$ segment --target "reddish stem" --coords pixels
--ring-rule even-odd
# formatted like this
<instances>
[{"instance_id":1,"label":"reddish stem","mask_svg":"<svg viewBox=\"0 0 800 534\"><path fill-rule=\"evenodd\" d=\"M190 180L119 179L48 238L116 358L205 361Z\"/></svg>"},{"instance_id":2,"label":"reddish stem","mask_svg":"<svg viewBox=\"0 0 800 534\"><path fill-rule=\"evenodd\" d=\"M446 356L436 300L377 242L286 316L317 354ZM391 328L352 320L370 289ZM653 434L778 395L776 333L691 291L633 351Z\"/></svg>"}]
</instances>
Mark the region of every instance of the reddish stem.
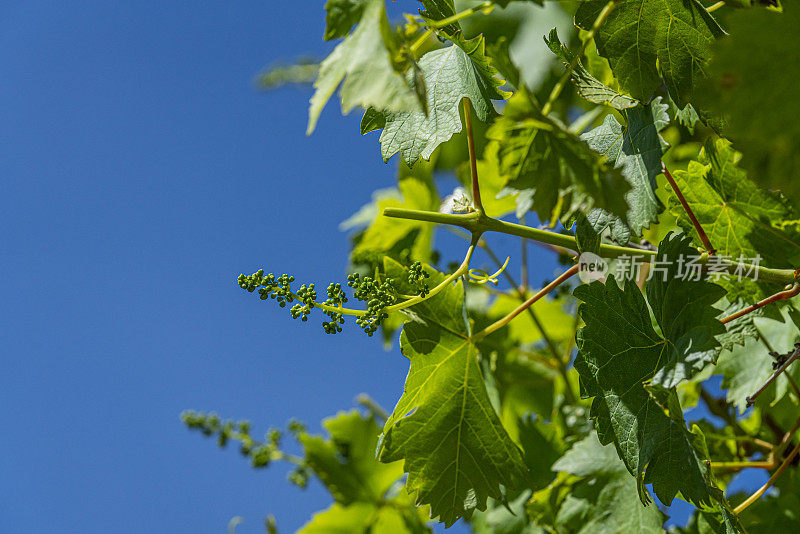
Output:
<instances>
[{"instance_id":1,"label":"reddish stem","mask_svg":"<svg viewBox=\"0 0 800 534\"><path fill-rule=\"evenodd\" d=\"M779 292L764 299L727 317L721 319L721 323L725 324L738 318L748 314L762 307L780 300L791 298L800 294L800 285L796 284L789 289Z\"/></svg>"},{"instance_id":2,"label":"reddish stem","mask_svg":"<svg viewBox=\"0 0 800 534\"><path fill-rule=\"evenodd\" d=\"M680 189L665 165L662 164L663 172L671 186L682 206L689 217L704 247L709 254L714 254L716 251L685 198Z\"/></svg>"},{"instance_id":3,"label":"reddish stem","mask_svg":"<svg viewBox=\"0 0 800 534\"><path fill-rule=\"evenodd\" d=\"M796 360L800 358L800 348L795 350L783 364L775 370L771 376L767 380L755 393L746 399L748 406L754 405L756 398L766 390L777 378L779 376L784 373L789 366Z\"/></svg>"},{"instance_id":4,"label":"reddish stem","mask_svg":"<svg viewBox=\"0 0 800 534\"><path fill-rule=\"evenodd\" d=\"M524 302L511 312L488 327L472 336L473 341L477 341L481 339L504 326L540 299L552 291L571 277L578 273L579 265L576 264L566 271L556 279Z\"/></svg>"}]
</instances>

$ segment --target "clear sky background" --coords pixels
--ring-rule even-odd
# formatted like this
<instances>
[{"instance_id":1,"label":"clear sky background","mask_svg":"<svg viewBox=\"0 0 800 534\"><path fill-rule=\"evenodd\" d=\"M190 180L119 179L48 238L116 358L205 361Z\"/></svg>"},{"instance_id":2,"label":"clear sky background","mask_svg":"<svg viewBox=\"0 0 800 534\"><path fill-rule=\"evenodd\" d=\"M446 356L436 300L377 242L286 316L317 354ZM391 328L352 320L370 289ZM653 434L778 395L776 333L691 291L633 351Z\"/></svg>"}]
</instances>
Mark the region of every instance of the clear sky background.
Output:
<instances>
[{"instance_id":1,"label":"clear sky background","mask_svg":"<svg viewBox=\"0 0 800 534\"><path fill-rule=\"evenodd\" d=\"M349 244L337 224L369 200L372 189L394 185L394 167L382 164L376 136L358 136L358 113L343 118L332 101L312 138L305 137L309 90L289 88L263 95L254 89L253 78L267 64L304 55L322 57L332 46L323 42L323 2L50 2L32 0L4 2L0 11L0 274L2 362L0 366L0 532L52 533L223 532L233 515L246 518L237 533L263 532L261 519L274 512L283 532L292 532L330 501L316 484L303 493L285 482L286 468L253 471L233 448L221 452L213 442L185 429L178 419L182 409L214 410L224 417L251 419L256 435L295 416L317 429L320 419L352 406L355 395L364 391L390 409L402 391L408 361L352 327L339 336L325 336L317 321L303 325L236 287L236 275L263 267L322 284L343 278ZM549 260L537 265L534 278L550 277L554 264ZM441 236L444 250L458 250L452 237Z\"/></svg>"}]
</instances>

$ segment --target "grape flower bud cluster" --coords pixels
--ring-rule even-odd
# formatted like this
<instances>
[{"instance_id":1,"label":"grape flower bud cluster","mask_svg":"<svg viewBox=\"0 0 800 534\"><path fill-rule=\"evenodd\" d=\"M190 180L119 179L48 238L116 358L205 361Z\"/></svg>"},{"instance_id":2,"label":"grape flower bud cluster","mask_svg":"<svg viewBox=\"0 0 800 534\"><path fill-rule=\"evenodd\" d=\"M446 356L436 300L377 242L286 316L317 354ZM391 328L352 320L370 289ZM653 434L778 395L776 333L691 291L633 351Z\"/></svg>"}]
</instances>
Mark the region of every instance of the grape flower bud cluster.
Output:
<instances>
[{"instance_id":1,"label":"grape flower bud cluster","mask_svg":"<svg viewBox=\"0 0 800 534\"><path fill-rule=\"evenodd\" d=\"M261 300L273 299L277 301L280 307L284 307L289 303L294 303L290 309L290 315L294 318L306 322L313 308L321 306L316 302L317 294L314 284L303 285L296 291L292 291L291 285L295 278L287 274L277 277L272 273L265 275L262 268L251 275L238 275L238 286L249 292L257 291ZM370 337L374 334L388 316L385 309L396 302L398 293L391 278L383 280L355 273L348 276L347 286L353 289L354 299L367 303L363 314L357 315L356 324ZM349 301L341 283L331 283L326 290L327 299L321 304L325 307L322 312L330 318L322 323L324 331L329 334L335 334L342 331L342 326L345 322L343 305ZM408 280L417 290L417 294L424 298L430 291L426 279L430 277L420 262L414 262L409 269Z\"/></svg>"},{"instance_id":2,"label":"grape flower bud cluster","mask_svg":"<svg viewBox=\"0 0 800 534\"><path fill-rule=\"evenodd\" d=\"M354 297L360 301L366 302L367 306L366 313L356 319L356 323L370 338L388 316L384 309L395 302L393 280L388 277L383 283L368 276L361 276L357 273L349 274L347 285L354 289Z\"/></svg>"},{"instance_id":3,"label":"grape flower bud cluster","mask_svg":"<svg viewBox=\"0 0 800 534\"><path fill-rule=\"evenodd\" d=\"M424 270L421 262L416 261L409 266L408 278L408 282L416 287L420 297L425 298L429 292L429 287L425 279L429 278L430 274Z\"/></svg>"}]
</instances>

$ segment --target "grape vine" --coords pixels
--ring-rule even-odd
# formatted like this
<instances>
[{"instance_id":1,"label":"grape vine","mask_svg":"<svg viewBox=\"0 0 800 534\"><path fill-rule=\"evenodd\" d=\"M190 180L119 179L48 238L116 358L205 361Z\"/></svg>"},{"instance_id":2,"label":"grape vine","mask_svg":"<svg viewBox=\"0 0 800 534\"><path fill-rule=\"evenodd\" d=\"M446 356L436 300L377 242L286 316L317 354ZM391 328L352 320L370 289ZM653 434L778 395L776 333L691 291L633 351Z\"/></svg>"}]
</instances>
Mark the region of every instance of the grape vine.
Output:
<instances>
[{"instance_id":1,"label":"grape vine","mask_svg":"<svg viewBox=\"0 0 800 534\"><path fill-rule=\"evenodd\" d=\"M359 214L347 280L328 284L322 301L313 282L295 286L295 275L257 272L237 278L241 289L276 303L304 323L319 309L324 334L341 334L349 316L367 336L395 337L411 366L395 408L388 413L364 396L360 408L325 420L325 436L312 435L296 421L289 428L303 452L297 457L281 450L282 433L272 429L261 442L250 436L250 423L223 421L215 414L184 413L184 423L225 445L234 440L256 468L282 460L294 465L290 479L301 488L315 476L332 495L333 505L310 519L300 532L430 532L433 523L467 522L475 532L636 532L735 533L799 528L800 380L800 219L797 181L790 178L800 153L800 133L787 87L800 82L799 46L793 37L800 22L799 6L775 0L583 0L579 2L420 0L419 9L394 20L383 0L327 0L325 40L342 40L321 64L301 66L317 75L309 115L309 134L338 87L343 112L362 107L361 134L380 130L380 153L385 162L398 153L398 188L377 195ZM444 273L432 238L439 228L465 237L465 253ZM748 495L731 489L733 477L745 469L765 470L767 481ZM562 264L555 278L538 289L529 285L536 265L554 260ZM492 245L495 233L520 239L522 248L501 262ZM678 524L669 516L675 498L694 506L690 521ZM443 202L437 188L449 174L463 184ZM494 262L494 270L477 267L478 249ZM777 52L765 62L763 45L769 44ZM543 246L529 263L529 243ZM509 270L520 265L520 284ZM530 21L547 21L549 33ZM528 40L534 25L539 46Z\"/></svg>"}]
</instances>

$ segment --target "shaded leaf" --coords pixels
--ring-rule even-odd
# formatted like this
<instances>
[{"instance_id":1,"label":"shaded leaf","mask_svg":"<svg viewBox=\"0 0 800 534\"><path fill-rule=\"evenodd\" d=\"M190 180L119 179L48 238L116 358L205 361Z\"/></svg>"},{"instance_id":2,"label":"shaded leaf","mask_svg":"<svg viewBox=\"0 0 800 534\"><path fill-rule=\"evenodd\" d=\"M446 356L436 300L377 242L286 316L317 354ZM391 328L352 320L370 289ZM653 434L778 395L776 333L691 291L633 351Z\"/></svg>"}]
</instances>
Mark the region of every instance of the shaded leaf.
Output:
<instances>
[{"instance_id":1,"label":"shaded leaf","mask_svg":"<svg viewBox=\"0 0 800 534\"><path fill-rule=\"evenodd\" d=\"M587 211L594 207L601 207L614 214L624 214L627 210L624 195L629 188L618 170L612 168L603 157L590 149L588 145L572 133L542 115L527 91L521 88L509 101L504 110L503 116L499 117L487 133L488 137L497 143L500 169L507 180L506 192L522 192L518 199L518 216L529 210L535 212L541 221L562 218L566 219L577 211Z\"/></svg>"},{"instance_id":2,"label":"shaded leaf","mask_svg":"<svg viewBox=\"0 0 800 534\"><path fill-rule=\"evenodd\" d=\"M660 97L649 104L626 109L621 112L628 124L623 127L612 114L606 116L602 125L581 136L591 148L604 155L619 168L630 185L626 198L629 208L625 217L633 235L640 236L645 228L655 221L663 206L656 196L656 178L662 171L662 155L669 146L658 133L669 124L668 106L662 103Z\"/></svg>"},{"instance_id":3,"label":"shaded leaf","mask_svg":"<svg viewBox=\"0 0 800 534\"><path fill-rule=\"evenodd\" d=\"M538 526L529 522L526 516L525 509L526 502L530 497L531 491L524 491L518 497L506 505L495 501L492 506L484 512L477 512L471 523L472 531L476 534L545 534L545 530Z\"/></svg>"},{"instance_id":4,"label":"shaded leaf","mask_svg":"<svg viewBox=\"0 0 800 534\"><path fill-rule=\"evenodd\" d=\"M711 71L713 80L703 92L703 106L725 118L723 133L734 142L736 149L743 153L742 165L750 172L750 176L764 188L781 190L795 205L800 205L800 182L796 178L796 172L800 164L800 127L797 88L800 83L800 49L797 45L796 33L800 23L800 6L795 2L783 2L783 13L767 10L744 10L730 13L726 20L731 36L715 43Z\"/></svg>"},{"instance_id":5,"label":"shaded leaf","mask_svg":"<svg viewBox=\"0 0 800 534\"><path fill-rule=\"evenodd\" d=\"M627 223L620 217L613 215L602 209L598 208L594 208L586 214L587 220L597 234L603 235L608 228L608 238L621 244L627 244L631 237L631 230Z\"/></svg>"},{"instance_id":6,"label":"shaded leaf","mask_svg":"<svg viewBox=\"0 0 800 534\"><path fill-rule=\"evenodd\" d=\"M579 354L574 364L580 375L583 395L593 398L591 411L601 443L614 443L629 472L646 483L651 483L660 500L668 505L679 491L687 501L701 507L713 507L723 498L715 486L708 466L702 434L688 431L680 413L653 396L644 384L650 381L671 387L690 374L697 363L695 358L718 345L713 335L724 332L724 327L715 318L718 312L712 305L725 293L720 287L704 281L686 281L677 277L677 257L690 251L687 237L669 235L659 246L659 260L669 262L665 270L666 280L657 275L647 282L647 302L633 281L626 281L623 291L611 274L605 284L595 282L577 287L574 294L582 302L579 312L586 325L578 333ZM650 319L651 309L662 334L656 333Z\"/></svg>"},{"instance_id":7,"label":"shaded leaf","mask_svg":"<svg viewBox=\"0 0 800 534\"><path fill-rule=\"evenodd\" d=\"M629 474L612 447L603 446L594 433L577 443L552 467L556 470L567 472L583 478L580 482L576 483L559 510L556 520L560 532L575 532L583 534L602 532L663 533L661 526L665 518L656 506L644 506L639 500L636 481Z\"/></svg>"},{"instance_id":8,"label":"shaded leaf","mask_svg":"<svg viewBox=\"0 0 800 534\"><path fill-rule=\"evenodd\" d=\"M571 14L566 12L558 2L546 2L541 7L525 6L529 9L509 47L510 59L519 70L519 77L526 87L533 90L541 86L553 70L553 66L555 62L547 43L542 41L542 36L554 28L566 35L574 31L574 25ZM515 83L515 87L519 87L519 83ZM496 57L492 54L493 62Z\"/></svg>"},{"instance_id":9,"label":"shaded leaf","mask_svg":"<svg viewBox=\"0 0 800 534\"><path fill-rule=\"evenodd\" d=\"M601 239L601 234L597 232L587 217L580 213L576 220L575 231L576 245L580 254L587 252L595 254L599 254Z\"/></svg>"},{"instance_id":10,"label":"shaded leaf","mask_svg":"<svg viewBox=\"0 0 800 534\"><path fill-rule=\"evenodd\" d=\"M722 387L726 392L726 399L742 413L747 409L747 397L755 393L773 372L774 359L768 354L772 349L784 354L794 348L794 344L800 336L800 331L790 318L788 310L783 310L781 321L760 317L753 318L753 327L757 335L762 335L767 340L769 347L760 339L749 338L745 343L721 354L718 361L715 372L723 376ZM767 406L781 399L789 390L789 382L785 376L780 376L757 400L758 405ZM800 367L793 366L786 372L795 380L800 378Z\"/></svg>"}]
</instances>

